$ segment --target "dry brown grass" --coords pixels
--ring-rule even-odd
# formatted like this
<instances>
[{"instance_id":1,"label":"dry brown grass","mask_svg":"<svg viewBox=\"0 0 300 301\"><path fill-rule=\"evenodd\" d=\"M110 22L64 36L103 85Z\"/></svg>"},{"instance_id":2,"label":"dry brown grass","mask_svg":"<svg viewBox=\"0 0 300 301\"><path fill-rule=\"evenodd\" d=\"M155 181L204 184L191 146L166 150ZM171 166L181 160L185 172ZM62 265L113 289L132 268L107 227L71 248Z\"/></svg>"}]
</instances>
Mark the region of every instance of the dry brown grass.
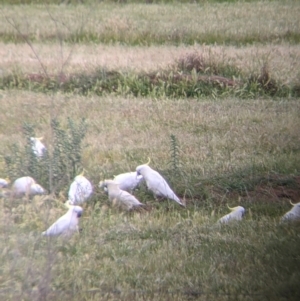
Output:
<instances>
[{"instance_id":1,"label":"dry brown grass","mask_svg":"<svg viewBox=\"0 0 300 301\"><path fill-rule=\"evenodd\" d=\"M204 60L213 62L216 64L232 64L246 74L259 74L264 64L268 64L269 69L271 73L271 77L285 84L291 84L299 81L300 57L300 50L299 46L284 45L270 46L247 46L243 47L223 46L203 46L199 45L191 46L161 46L139 47L94 45L85 45L83 44L70 46L66 45L61 49L59 44L32 44L42 62L46 67L50 74L57 74L63 69L66 74L70 74L80 72L91 72L98 68L106 68L109 70L116 70L123 71L127 70L139 72L144 71L149 72L167 68L175 64L176 61L190 54L203 56ZM3 75L11 72L17 70L27 73L37 73L42 72L40 63L27 44L6 44L0 43L0 69Z\"/></svg>"},{"instance_id":2,"label":"dry brown grass","mask_svg":"<svg viewBox=\"0 0 300 301\"><path fill-rule=\"evenodd\" d=\"M244 2L229 4L225 3L181 4L168 5L160 4L147 5L141 4L116 5L102 3L98 5L58 6L25 6L21 8L17 6L3 6L1 11L4 18L0 18L0 27L4 33L15 34L14 30L6 20L14 20L24 34L32 35L38 40L44 36L57 37L57 32L66 35L76 32L91 32L98 36L109 33L121 36L127 34L133 37L143 35L160 36L171 39L182 36L188 33L203 36L209 35L230 37L257 36L268 38L271 36L275 39L288 32L299 32L299 6L297 1L272 1L267 3L263 1L254 4ZM43 22L47 26L40 26Z\"/></svg>"},{"instance_id":3,"label":"dry brown grass","mask_svg":"<svg viewBox=\"0 0 300 301\"><path fill-rule=\"evenodd\" d=\"M8 150L8 144L14 142L23 144L21 128L23 122L35 123L38 136L45 136L45 144L51 144L51 135L49 126L50 114L63 122L69 117L75 120L79 118L86 118L88 125L88 131L85 141L86 146L83 152L84 166L95 175L101 172L122 168L129 170L151 157L154 166L165 168L170 160L170 135L174 133L180 144L180 155L186 167L201 170L203 175L213 175L232 170L238 167L246 166L254 160L258 164L268 164L279 156L289 156L291 150L297 150L300 140L298 129L300 125L299 102L291 100L285 101L227 99L216 102L209 100L164 100L117 98L111 96L100 98L95 96L86 98L73 95L60 95L48 96L36 93L7 91L2 93L1 102L2 106L1 121L2 132L0 153L5 154Z\"/></svg>"}]
</instances>

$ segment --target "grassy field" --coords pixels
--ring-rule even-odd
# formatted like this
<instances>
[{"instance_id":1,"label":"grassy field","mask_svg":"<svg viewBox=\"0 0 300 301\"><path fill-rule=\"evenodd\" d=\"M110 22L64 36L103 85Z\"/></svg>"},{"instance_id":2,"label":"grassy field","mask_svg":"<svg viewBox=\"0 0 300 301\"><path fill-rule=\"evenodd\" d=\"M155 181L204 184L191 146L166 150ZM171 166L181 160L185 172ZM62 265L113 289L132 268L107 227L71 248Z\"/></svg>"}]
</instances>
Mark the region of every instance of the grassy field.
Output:
<instances>
[{"instance_id":1,"label":"grassy field","mask_svg":"<svg viewBox=\"0 0 300 301\"><path fill-rule=\"evenodd\" d=\"M300 4L295 0L280 1L201 1L194 3L173 2L148 4L132 2L125 4L89 1L84 4L45 5L42 0L26 5L2 4L0 26L0 178L32 175L52 193L30 199L0 198L0 231L1 239L0 264L0 300L298 300L300 296L299 282L300 272L300 222L280 224L280 217L291 208L289 201L300 202L300 93L299 72L300 68L299 25ZM147 162L150 156L150 165L164 176L178 195L187 204L185 209L170 201L156 201L144 185L134 194L146 205L146 209L127 213L111 205L106 194L98 186L99 181L120 173L135 170L136 166ZM26 134L31 128L36 136L43 136L51 155L56 143L53 120L57 120L61 131L70 134L83 118L87 127L81 145L81 155L74 170L62 169L67 179L61 186L52 187L50 179L52 166L37 161L40 172L33 167L26 151ZM71 180L83 167L94 186L94 196L83 205L84 213L80 221L81 231L68 240L61 238L45 239L40 233L67 211L64 206ZM245 206L246 215L242 222L221 226L216 221L228 211L227 206ZM7 164L9 157L15 165Z\"/></svg>"}]
</instances>

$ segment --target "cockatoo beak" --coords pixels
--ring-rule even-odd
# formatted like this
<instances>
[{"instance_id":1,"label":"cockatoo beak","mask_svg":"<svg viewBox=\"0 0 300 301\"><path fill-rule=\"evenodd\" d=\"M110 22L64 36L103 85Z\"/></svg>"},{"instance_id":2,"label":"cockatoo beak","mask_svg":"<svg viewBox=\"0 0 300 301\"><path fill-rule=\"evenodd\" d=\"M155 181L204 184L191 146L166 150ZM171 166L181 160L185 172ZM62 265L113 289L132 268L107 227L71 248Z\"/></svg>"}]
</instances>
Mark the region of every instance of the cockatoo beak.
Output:
<instances>
[{"instance_id":1,"label":"cockatoo beak","mask_svg":"<svg viewBox=\"0 0 300 301\"><path fill-rule=\"evenodd\" d=\"M44 139L44 137L38 137L40 138L35 138L40 141Z\"/></svg>"},{"instance_id":2,"label":"cockatoo beak","mask_svg":"<svg viewBox=\"0 0 300 301\"><path fill-rule=\"evenodd\" d=\"M78 212L77 215L78 219L79 218L82 216L82 212Z\"/></svg>"},{"instance_id":3,"label":"cockatoo beak","mask_svg":"<svg viewBox=\"0 0 300 301\"><path fill-rule=\"evenodd\" d=\"M293 204L290 199L290 203L293 207L294 206L297 204Z\"/></svg>"}]
</instances>

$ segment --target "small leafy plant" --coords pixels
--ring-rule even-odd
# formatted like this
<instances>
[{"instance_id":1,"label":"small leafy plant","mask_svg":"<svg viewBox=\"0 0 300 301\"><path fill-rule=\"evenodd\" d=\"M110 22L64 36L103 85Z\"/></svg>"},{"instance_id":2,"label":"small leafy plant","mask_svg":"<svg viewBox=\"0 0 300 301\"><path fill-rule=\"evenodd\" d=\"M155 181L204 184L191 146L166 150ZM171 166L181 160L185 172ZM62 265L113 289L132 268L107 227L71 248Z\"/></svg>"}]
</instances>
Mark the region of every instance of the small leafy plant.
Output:
<instances>
[{"instance_id":1,"label":"small leafy plant","mask_svg":"<svg viewBox=\"0 0 300 301\"><path fill-rule=\"evenodd\" d=\"M179 146L178 141L175 135L171 134L170 139L170 152L171 158L170 163L172 171L174 175L180 175L180 170L179 151Z\"/></svg>"}]
</instances>

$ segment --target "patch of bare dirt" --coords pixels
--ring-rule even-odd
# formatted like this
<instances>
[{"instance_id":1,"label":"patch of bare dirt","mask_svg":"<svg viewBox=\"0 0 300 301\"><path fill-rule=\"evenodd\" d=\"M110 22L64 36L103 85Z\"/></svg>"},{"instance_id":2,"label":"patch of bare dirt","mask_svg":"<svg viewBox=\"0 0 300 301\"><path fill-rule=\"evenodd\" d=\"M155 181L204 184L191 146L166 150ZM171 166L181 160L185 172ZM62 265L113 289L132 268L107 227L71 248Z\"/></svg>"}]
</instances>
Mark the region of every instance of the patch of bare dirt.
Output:
<instances>
[{"instance_id":1,"label":"patch of bare dirt","mask_svg":"<svg viewBox=\"0 0 300 301\"><path fill-rule=\"evenodd\" d=\"M248 191L239 196L243 200L247 200L253 202L271 202L269 203L278 202L285 202L290 199L294 203L300 202L300 176L290 177L283 177L277 176L273 178L266 179L259 184L258 183L252 191ZM236 196L236 192L234 192L232 197Z\"/></svg>"}]
</instances>

